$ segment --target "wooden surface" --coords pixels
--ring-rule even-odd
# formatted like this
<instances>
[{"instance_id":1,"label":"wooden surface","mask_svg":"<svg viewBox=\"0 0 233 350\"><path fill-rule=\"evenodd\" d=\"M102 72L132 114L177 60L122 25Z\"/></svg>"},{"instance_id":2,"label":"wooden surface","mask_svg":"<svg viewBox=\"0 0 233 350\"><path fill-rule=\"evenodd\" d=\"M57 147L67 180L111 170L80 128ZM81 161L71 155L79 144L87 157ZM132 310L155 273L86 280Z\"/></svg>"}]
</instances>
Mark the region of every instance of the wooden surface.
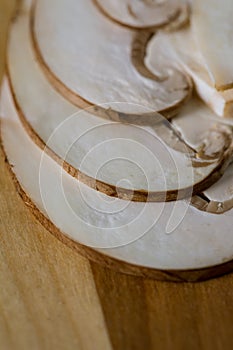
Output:
<instances>
[{"instance_id":1,"label":"wooden surface","mask_svg":"<svg viewBox=\"0 0 233 350\"><path fill-rule=\"evenodd\" d=\"M131 277L108 270L81 257L47 232L34 218L17 194L1 153L0 158L0 350L74 350L105 350L109 349L130 350L154 349L159 350L231 350L233 346L233 274L207 282L194 284L179 284L153 281L141 278ZM0 0L0 39L1 43L0 58L2 65L7 19L13 7L13 0Z\"/></svg>"}]
</instances>

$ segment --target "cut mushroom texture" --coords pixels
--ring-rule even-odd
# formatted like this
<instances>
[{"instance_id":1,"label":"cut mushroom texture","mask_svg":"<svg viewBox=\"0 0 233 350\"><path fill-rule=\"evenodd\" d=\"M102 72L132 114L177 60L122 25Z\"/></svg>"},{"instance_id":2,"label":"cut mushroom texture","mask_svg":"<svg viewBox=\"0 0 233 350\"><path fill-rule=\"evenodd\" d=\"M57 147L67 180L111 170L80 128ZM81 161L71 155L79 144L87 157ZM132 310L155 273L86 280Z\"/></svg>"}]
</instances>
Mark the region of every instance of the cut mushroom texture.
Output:
<instances>
[{"instance_id":1,"label":"cut mushroom texture","mask_svg":"<svg viewBox=\"0 0 233 350\"><path fill-rule=\"evenodd\" d=\"M32 13L31 30L34 47L38 59L47 77L57 90L75 105L82 108L107 103L102 113L109 118L119 120L119 114L129 113L138 115L138 107L133 105L140 105L146 114L149 108L153 113L160 112L170 115L175 113L182 103L188 99L192 88L189 77L171 65L170 58L159 53L157 66L158 76L152 74L144 76L140 72L144 69L139 66L145 64L139 59L145 50L147 42L141 42L141 32L122 27L110 20L97 8L92 0L69 0L65 2L60 0L38 0ZM134 66L132 60L132 52L134 48L134 63L135 60L136 45L139 58L138 62ZM119 104L117 109L115 102L120 102L124 105ZM120 112L115 116L112 110ZM143 116L143 110L140 111L141 119Z\"/></svg>"},{"instance_id":2,"label":"cut mushroom texture","mask_svg":"<svg viewBox=\"0 0 233 350\"><path fill-rule=\"evenodd\" d=\"M232 58L233 44L232 40L233 32L232 20L233 16L233 8L231 0L225 0L221 1L215 0L195 0L193 3L193 11L192 18L194 30L198 45L217 89L224 90L233 87L233 62Z\"/></svg>"},{"instance_id":3,"label":"cut mushroom texture","mask_svg":"<svg viewBox=\"0 0 233 350\"><path fill-rule=\"evenodd\" d=\"M179 201L175 203L140 203L128 202L118 199L113 200L108 197L93 190L81 183L77 186L77 181L61 170L60 166L40 150L29 137L19 121L9 90L5 84L1 101L1 113L3 117L1 131L3 145L8 161L12 166L11 171L18 180L17 188L26 202L40 221L55 234L61 238L61 233L73 240L72 245L79 244L94 247L88 254L90 258L100 261L108 261L113 266L116 258L121 271L132 272L138 271L137 266L145 269L141 273L153 275L145 268L156 269L195 269L213 266L232 259L233 244L232 235L232 212L210 217L192 207L186 205L186 201ZM170 235L165 234L167 222L180 216L180 223ZM177 207L174 215L173 207ZM64 237L63 241L68 241ZM134 264L133 268L130 264Z\"/></svg>"},{"instance_id":4,"label":"cut mushroom texture","mask_svg":"<svg viewBox=\"0 0 233 350\"><path fill-rule=\"evenodd\" d=\"M219 151L222 152L224 143L226 148L230 147L232 136L232 126L227 123L223 124L221 120L216 116L197 98L193 98L183 109L179 115L171 121L172 123L185 141L189 146L197 151L200 156L206 159L211 159L214 157L220 156ZM213 185L201 193L192 198L191 203L200 210L215 214L221 214L233 208L233 164L231 164L225 169L223 177Z\"/></svg>"},{"instance_id":5,"label":"cut mushroom texture","mask_svg":"<svg viewBox=\"0 0 233 350\"><path fill-rule=\"evenodd\" d=\"M203 145L202 154L176 136L175 129L163 118L156 122L155 118L148 120L148 125L143 127L126 124L114 123L92 115L92 109L88 112L79 110L57 93L51 86L42 72L33 54L29 34L28 13L20 15L13 25L8 48L8 69L12 92L22 122L33 139L43 150L46 144L46 151L73 176L92 187L111 196L138 201L169 201L190 196L192 192L197 193L204 190L218 179L221 175L221 170L230 156L223 141L219 150L207 158L208 145ZM190 118L194 113L196 106L188 112ZM182 176L185 168L185 177Z\"/></svg>"},{"instance_id":6,"label":"cut mushroom texture","mask_svg":"<svg viewBox=\"0 0 233 350\"><path fill-rule=\"evenodd\" d=\"M193 205L200 210L215 214L221 214L230 210L233 208L233 164L231 164L226 170L222 178L215 184L201 194L193 197L192 202Z\"/></svg>"},{"instance_id":7,"label":"cut mushroom texture","mask_svg":"<svg viewBox=\"0 0 233 350\"><path fill-rule=\"evenodd\" d=\"M232 127L218 118L200 101L193 98L170 123L157 114L150 114L136 125L116 123L96 116L95 106L90 111L81 111L52 88L42 72L30 44L29 16L27 7L26 12L20 15L13 24L8 50L8 80L4 83L1 100L1 136L5 153L20 194L42 223L64 241L72 240L71 246L83 245L80 250L87 252L89 258L107 262L111 266L117 263L121 271L128 272L140 270L142 274L152 275L151 269L196 269L212 266L215 272L216 265L232 259L233 241L231 232L232 224L232 193L231 189L232 167ZM134 122L134 116L151 112L149 105L141 107L120 101L117 105L118 116L131 115L130 120ZM151 81L151 72L141 65L142 58L141 51L137 62L137 40L129 53L140 77ZM167 71L160 66L165 57L172 57L161 45L154 74L162 84ZM137 39L144 48L149 32L141 31ZM149 199L160 203L134 203ZM166 201L184 198L184 200L166 203ZM55 8L61 3L52 1ZM191 199L192 189L196 195ZM123 199L110 198L117 195ZM189 198L194 205L189 206ZM74 2L69 1L75 10ZM112 100L111 108L116 107Z\"/></svg>"},{"instance_id":8,"label":"cut mushroom texture","mask_svg":"<svg viewBox=\"0 0 233 350\"><path fill-rule=\"evenodd\" d=\"M94 0L97 5L107 16L121 24L134 28L140 29L149 28L156 28L165 26L173 22L182 17L182 22L187 21L188 17L188 8L187 4L182 2L183 1L175 0L162 1L156 0L144 0L140 1L136 0Z\"/></svg>"},{"instance_id":9,"label":"cut mushroom texture","mask_svg":"<svg viewBox=\"0 0 233 350\"><path fill-rule=\"evenodd\" d=\"M218 158L223 150L231 146L233 124L233 120L230 124L229 120L220 119L199 99L197 97L193 97L186 106L184 106L178 116L172 119L172 123L179 134L182 135L182 138L186 144L197 152L199 157L205 160L209 159L209 160Z\"/></svg>"},{"instance_id":10,"label":"cut mushroom texture","mask_svg":"<svg viewBox=\"0 0 233 350\"><path fill-rule=\"evenodd\" d=\"M170 58L177 63L178 67L182 67L192 78L197 92L200 97L218 116L225 117L233 117L233 88L225 91L220 91L216 90L214 79L204 58L198 46L196 38L190 26L187 26L177 31L169 32L161 31L150 41L147 47L146 65L150 71L156 73L157 71L156 61L158 47L159 49L169 52ZM223 63L225 59L223 54L222 55Z\"/></svg>"}]
</instances>

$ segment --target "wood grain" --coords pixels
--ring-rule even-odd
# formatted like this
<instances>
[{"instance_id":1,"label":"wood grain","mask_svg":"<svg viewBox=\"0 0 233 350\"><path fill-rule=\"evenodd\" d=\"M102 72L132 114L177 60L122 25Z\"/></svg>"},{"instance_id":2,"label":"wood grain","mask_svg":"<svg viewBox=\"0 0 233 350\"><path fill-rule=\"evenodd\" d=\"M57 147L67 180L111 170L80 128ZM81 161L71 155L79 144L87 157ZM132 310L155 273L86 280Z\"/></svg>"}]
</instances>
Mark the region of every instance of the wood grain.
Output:
<instances>
[{"instance_id":1,"label":"wood grain","mask_svg":"<svg viewBox=\"0 0 233 350\"><path fill-rule=\"evenodd\" d=\"M87 260L60 242L43 228L34 218L18 196L1 154L0 159L0 350L74 350L106 350L110 349L125 350L149 349L162 350L231 350L233 346L233 274L203 283L177 283L159 282L139 277L132 277L109 270ZM13 7L13 0L0 0L1 51L1 73L7 22Z\"/></svg>"}]
</instances>

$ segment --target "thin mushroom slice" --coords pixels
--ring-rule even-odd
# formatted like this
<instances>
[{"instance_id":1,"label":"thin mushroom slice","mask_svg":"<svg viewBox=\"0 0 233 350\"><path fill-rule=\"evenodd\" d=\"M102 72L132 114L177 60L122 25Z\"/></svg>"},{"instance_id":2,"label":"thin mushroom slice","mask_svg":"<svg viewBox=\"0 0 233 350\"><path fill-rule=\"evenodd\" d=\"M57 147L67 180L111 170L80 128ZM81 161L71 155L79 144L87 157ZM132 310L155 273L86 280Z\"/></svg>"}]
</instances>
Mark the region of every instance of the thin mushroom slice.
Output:
<instances>
[{"instance_id":1,"label":"thin mushroom slice","mask_svg":"<svg viewBox=\"0 0 233 350\"><path fill-rule=\"evenodd\" d=\"M192 207L186 205L186 201L177 201L176 214L183 218L171 234L166 234L166 226L169 220L173 220L172 213L173 203L139 203L127 202L117 199L112 202L110 198L91 189L80 183L77 187L77 182L61 170L60 166L44 153L33 143L20 123L8 90L4 89L1 101L1 130L2 142L8 162L11 166L11 171L17 183L17 189L26 203L43 225L62 240L90 258L109 266L116 266L120 271L156 276L155 270L153 275L151 269L155 269L170 270L198 269L212 266L215 269L204 273L210 277L216 269L216 265L232 259L233 246L232 231L233 218L231 212L209 217L208 213L204 214ZM191 272L187 271L186 279L195 278L196 270L193 277ZM170 278L174 278L175 272L169 271Z\"/></svg>"},{"instance_id":2,"label":"thin mushroom slice","mask_svg":"<svg viewBox=\"0 0 233 350\"><path fill-rule=\"evenodd\" d=\"M177 117L172 119L172 123L186 144L197 152L197 158L199 158L203 161L212 161L218 159L231 146L233 131L233 125L231 124L224 123L200 100L197 98L193 98L181 111Z\"/></svg>"},{"instance_id":3,"label":"thin mushroom slice","mask_svg":"<svg viewBox=\"0 0 233 350\"><path fill-rule=\"evenodd\" d=\"M222 178L216 183L199 195L194 196L192 199L192 204L198 209L209 213L216 214L221 214L230 210L233 208L233 163L227 169L224 174Z\"/></svg>"},{"instance_id":4,"label":"thin mushroom slice","mask_svg":"<svg viewBox=\"0 0 233 350\"><path fill-rule=\"evenodd\" d=\"M94 116L90 111L80 111L58 94L50 85L39 68L30 45L30 40L27 15L22 15L15 22L12 28L8 49L8 72L15 103L22 122L30 135L39 146L44 149L71 175L95 189L114 197L118 197L135 201L168 201L188 196L191 191L199 192L215 180L216 175L215 170L220 166L221 160L216 160L202 169L193 169L192 162L195 157L195 151L179 138L174 127L165 119L161 117L160 121L145 119L149 123L139 126L115 123ZM186 176L180 176L185 170Z\"/></svg>"},{"instance_id":5,"label":"thin mushroom slice","mask_svg":"<svg viewBox=\"0 0 233 350\"><path fill-rule=\"evenodd\" d=\"M150 40L147 49L147 54L145 60L146 67L152 74L157 72L156 60L158 48L160 47L160 51L163 49L168 51L172 61L177 63L177 67L181 67L192 78L197 92L200 97L218 116L231 118L233 115L233 88L225 91L220 91L216 90L214 81L202 54L199 49L194 35L190 26L187 26L177 31L169 32L160 32Z\"/></svg>"},{"instance_id":6,"label":"thin mushroom slice","mask_svg":"<svg viewBox=\"0 0 233 350\"><path fill-rule=\"evenodd\" d=\"M211 161L219 157L221 152L225 149L230 151L232 147L232 135L233 125L220 123L217 117L197 98L193 98L181 111L179 115L171 121L172 122L185 142L191 147L198 152L203 161ZM192 205L202 211L215 214L221 214L232 209L233 207L233 164L228 166L220 180L201 193L193 197L191 201Z\"/></svg>"},{"instance_id":7,"label":"thin mushroom slice","mask_svg":"<svg viewBox=\"0 0 233 350\"><path fill-rule=\"evenodd\" d=\"M187 5L179 1L175 0L158 1L160 0L144 0L140 1L136 0L94 0L97 5L107 16L121 24L134 28L140 29L145 28L156 28L160 27L165 26L172 23L182 16L186 17L181 19L186 22L188 17Z\"/></svg>"},{"instance_id":8,"label":"thin mushroom slice","mask_svg":"<svg viewBox=\"0 0 233 350\"><path fill-rule=\"evenodd\" d=\"M233 163L231 163L226 170L222 178L215 184L206 190L204 192L205 195L213 205L211 209L209 204L208 212L209 211L210 213L210 211L214 212L214 208L218 214L225 210L229 210L229 209L233 208Z\"/></svg>"},{"instance_id":9,"label":"thin mushroom slice","mask_svg":"<svg viewBox=\"0 0 233 350\"><path fill-rule=\"evenodd\" d=\"M217 89L222 90L228 89L233 87L233 65L232 54L233 50L232 35L233 33L232 28L233 8L231 0L225 0L221 1L217 0L195 0L193 3L193 14L192 18L195 36L199 47Z\"/></svg>"},{"instance_id":10,"label":"thin mushroom slice","mask_svg":"<svg viewBox=\"0 0 233 350\"><path fill-rule=\"evenodd\" d=\"M197 98L193 97L186 106L183 107L180 112L176 117L171 120L172 125L174 125L177 130L180 134L182 138L186 143L188 145L192 148L197 152L198 152L202 144L206 134L208 133L210 129L213 129L216 124L216 119L214 114L202 101Z\"/></svg>"},{"instance_id":11,"label":"thin mushroom slice","mask_svg":"<svg viewBox=\"0 0 233 350\"><path fill-rule=\"evenodd\" d=\"M170 57L165 54L158 53L157 75L148 77L141 74L139 69L132 63L132 52L138 37L138 31L130 30L113 23L101 13L91 0L69 0L65 2L60 0L38 0L32 13L31 30L34 47L38 59L47 77L56 89L70 101L77 106L83 108L106 103L105 114L107 109L111 108L111 114L110 118L115 120L114 111L120 114L129 113L129 109L125 107L131 104L130 114L139 116L137 108L133 109L133 105L138 104L145 107L144 113L148 112L148 108L154 113L176 111L184 101L189 98L192 87L189 78L183 73L171 65ZM138 55L145 51L146 41L138 46ZM124 108L120 105L116 107L115 102L124 103ZM144 116L143 110L139 115Z\"/></svg>"}]
</instances>

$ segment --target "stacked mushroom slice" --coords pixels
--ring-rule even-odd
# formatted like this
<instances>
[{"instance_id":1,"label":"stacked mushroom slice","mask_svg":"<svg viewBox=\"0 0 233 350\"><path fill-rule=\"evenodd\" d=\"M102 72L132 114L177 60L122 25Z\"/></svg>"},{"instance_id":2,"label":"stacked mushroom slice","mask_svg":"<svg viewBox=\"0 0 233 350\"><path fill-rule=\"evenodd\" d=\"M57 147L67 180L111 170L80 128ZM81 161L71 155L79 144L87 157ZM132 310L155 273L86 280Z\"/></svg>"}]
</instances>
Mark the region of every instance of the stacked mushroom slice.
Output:
<instances>
[{"instance_id":1,"label":"stacked mushroom slice","mask_svg":"<svg viewBox=\"0 0 233 350\"><path fill-rule=\"evenodd\" d=\"M230 118L224 119L230 112L225 97L230 92L222 90L230 84L222 84L220 92L213 80L214 74L207 62L209 57L198 43L199 34L192 30L192 20L200 21L197 11L193 17L192 6L184 1L122 1L120 5L115 0L58 0L38 0L34 2L24 0L14 20L9 34L7 56L7 73L2 88L1 100L2 132L2 146L22 196L42 223L54 233L76 247L90 258L113 265L122 271L169 278L168 272L158 273L157 269L167 270L176 269L173 279L179 280L183 270L204 268L230 260L233 249L233 240L229 232L231 225L231 210L233 206L232 182L233 133ZM195 40L194 53L190 53L188 43L190 38L189 46Z\"/></svg>"},{"instance_id":2,"label":"stacked mushroom slice","mask_svg":"<svg viewBox=\"0 0 233 350\"><path fill-rule=\"evenodd\" d=\"M162 45L170 52L170 56L172 60L177 62L177 65L183 69L193 80L197 92L201 99L220 117L232 117L233 111L233 75L233 70L232 55L233 45L231 41L232 31L232 26L233 6L230 0L222 2L216 1L209 1L193 0L191 23L183 27L179 30L171 32L161 31L149 42L146 60L146 64L151 71L157 71L156 62L154 58L156 56L158 47Z\"/></svg>"}]
</instances>

